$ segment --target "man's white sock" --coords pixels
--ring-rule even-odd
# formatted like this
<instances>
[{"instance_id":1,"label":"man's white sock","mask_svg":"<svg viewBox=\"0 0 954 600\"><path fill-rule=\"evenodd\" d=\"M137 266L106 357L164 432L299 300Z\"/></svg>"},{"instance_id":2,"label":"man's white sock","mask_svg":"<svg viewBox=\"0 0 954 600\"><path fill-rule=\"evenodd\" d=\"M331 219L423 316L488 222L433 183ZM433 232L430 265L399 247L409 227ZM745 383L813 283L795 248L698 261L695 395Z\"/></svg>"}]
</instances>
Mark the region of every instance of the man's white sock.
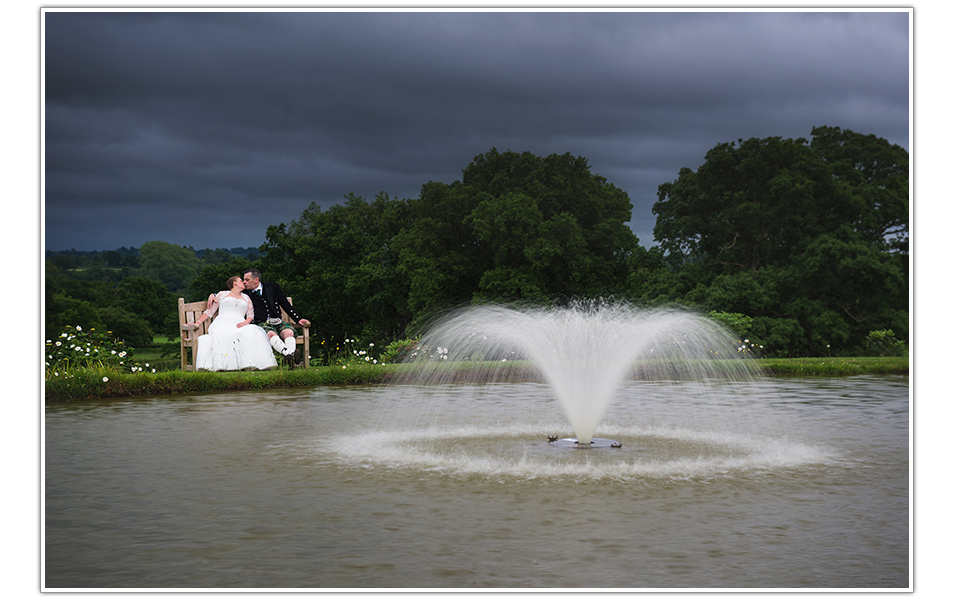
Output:
<instances>
[{"instance_id":1,"label":"man's white sock","mask_svg":"<svg viewBox=\"0 0 954 600\"><path fill-rule=\"evenodd\" d=\"M296 347L296 342L294 337L290 336L284 340L284 348L283 354L290 355L294 354Z\"/></svg>"},{"instance_id":2,"label":"man's white sock","mask_svg":"<svg viewBox=\"0 0 954 600\"><path fill-rule=\"evenodd\" d=\"M277 353L278 352L284 354L285 345L283 343L282 339L277 335L269 337L269 340L271 345Z\"/></svg>"}]
</instances>

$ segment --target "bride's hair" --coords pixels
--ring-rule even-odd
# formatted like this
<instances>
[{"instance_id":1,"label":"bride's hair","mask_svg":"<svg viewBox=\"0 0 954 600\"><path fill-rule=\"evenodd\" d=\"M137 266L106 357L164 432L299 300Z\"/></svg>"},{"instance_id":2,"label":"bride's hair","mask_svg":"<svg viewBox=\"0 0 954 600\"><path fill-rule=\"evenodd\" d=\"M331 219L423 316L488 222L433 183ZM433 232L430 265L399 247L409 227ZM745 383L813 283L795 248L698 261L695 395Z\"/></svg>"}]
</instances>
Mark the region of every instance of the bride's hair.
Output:
<instances>
[{"instance_id":1,"label":"bride's hair","mask_svg":"<svg viewBox=\"0 0 954 600\"><path fill-rule=\"evenodd\" d=\"M233 286L234 286L236 281L241 281L243 277L237 276L233 276L228 279L226 283L226 290L231 290Z\"/></svg>"}]
</instances>

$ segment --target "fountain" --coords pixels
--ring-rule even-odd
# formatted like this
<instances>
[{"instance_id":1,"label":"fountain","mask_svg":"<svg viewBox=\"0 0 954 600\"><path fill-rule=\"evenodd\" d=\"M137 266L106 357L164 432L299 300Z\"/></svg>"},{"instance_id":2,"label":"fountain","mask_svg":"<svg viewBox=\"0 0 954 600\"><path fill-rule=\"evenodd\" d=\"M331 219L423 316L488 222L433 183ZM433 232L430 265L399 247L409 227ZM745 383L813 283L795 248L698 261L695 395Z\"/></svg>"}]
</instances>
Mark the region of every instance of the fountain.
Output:
<instances>
[{"instance_id":1,"label":"fountain","mask_svg":"<svg viewBox=\"0 0 954 600\"><path fill-rule=\"evenodd\" d=\"M593 437L619 386L630 377L652 380L687 378L695 381L716 378L746 378L752 376L755 367L738 352L739 340L718 323L687 310L671 308L645 309L621 302L579 301L557 308L525 306L478 305L459 309L439 318L426 329L417 358L421 367L407 376L433 383L459 377L461 372L476 372L486 381L512 380L515 375L534 377L549 384L577 437L548 440L554 446L572 448L620 448L619 441Z\"/></svg>"}]
</instances>

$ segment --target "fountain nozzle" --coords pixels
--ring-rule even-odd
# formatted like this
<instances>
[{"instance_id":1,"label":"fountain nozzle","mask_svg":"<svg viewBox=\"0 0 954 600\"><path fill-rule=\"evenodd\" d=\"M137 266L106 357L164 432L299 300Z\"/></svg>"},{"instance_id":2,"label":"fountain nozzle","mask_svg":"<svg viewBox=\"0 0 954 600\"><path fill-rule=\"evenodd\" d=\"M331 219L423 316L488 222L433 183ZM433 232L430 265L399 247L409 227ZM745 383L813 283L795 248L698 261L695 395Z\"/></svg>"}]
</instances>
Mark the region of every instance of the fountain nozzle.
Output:
<instances>
[{"instance_id":1,"label":"fountain nozzle","mask_svg":"<svg viewBox=\"0 0 954 600\"><path fill-rule=\"evenodd\" d=\"M594 438L588 441L582 441L576 438L553 439L555 436L548 436L549 443L555 446L563 448L589 449L594 448L622 447L620 443L613 440L602 438Z\"/></svg>"}]
</instances>

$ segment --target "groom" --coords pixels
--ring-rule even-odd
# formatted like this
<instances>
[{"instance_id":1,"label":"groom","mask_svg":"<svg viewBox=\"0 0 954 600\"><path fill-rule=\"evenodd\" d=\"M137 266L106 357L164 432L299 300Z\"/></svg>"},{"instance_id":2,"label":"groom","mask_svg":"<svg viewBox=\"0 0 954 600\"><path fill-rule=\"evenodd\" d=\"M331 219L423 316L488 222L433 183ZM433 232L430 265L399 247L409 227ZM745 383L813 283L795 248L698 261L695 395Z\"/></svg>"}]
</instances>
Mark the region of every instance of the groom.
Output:
<instances>
[{"instance_id":1,"label":"groom","mask_svg":"<svg viewBox=\"0 0 954 600\"><path fill-rule=\"evenodd\" d=\"M295 365L294 356L296 352L295 331L292 325L281 320L281 308L297 323L305 327L310 327L310 322L297 314L282 291L278 283L261 283L261 273L255 269L249 269L243 275L245 286L244 293L248 295L252 301L254 309L253 324L257 324L265 330L268 336L271 346L284 357L286 364L293 369Z\"/></svg>"}]
</instances>

